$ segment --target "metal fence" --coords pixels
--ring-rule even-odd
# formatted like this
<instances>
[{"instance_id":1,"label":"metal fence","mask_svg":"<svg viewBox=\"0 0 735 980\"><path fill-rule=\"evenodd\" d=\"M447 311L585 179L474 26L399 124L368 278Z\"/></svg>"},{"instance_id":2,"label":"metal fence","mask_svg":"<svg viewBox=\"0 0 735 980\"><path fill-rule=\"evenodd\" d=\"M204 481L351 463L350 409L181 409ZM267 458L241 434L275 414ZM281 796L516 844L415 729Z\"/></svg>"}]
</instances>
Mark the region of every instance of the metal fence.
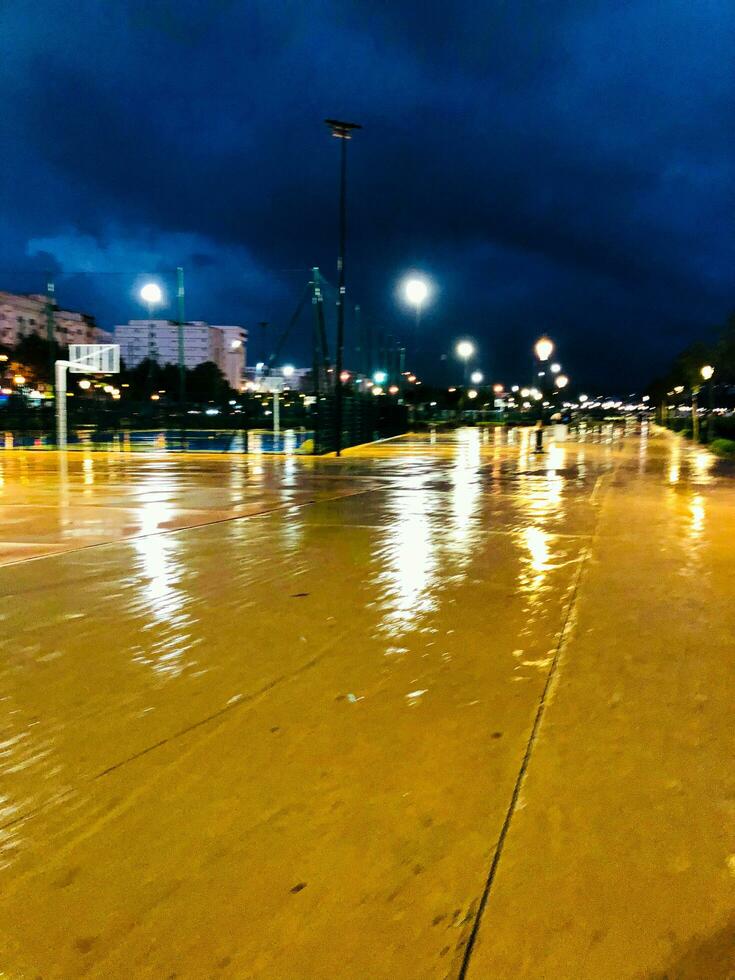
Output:
<instances>
[{"instance_id":1,"label":"metal fence","mask_svg":"<svg viewBox=\"0 0 735 980\"><path fill-rule=\"evenodd\" d=\"M336 450L335 395L331 393L321 397L306 410L300 403L294 410L282 409L280 429L274 433L271 414L266 418L245 402L242 410L231 410L224 406L212 416L203 411L195 414L172 407L155 408L144 404L85 406L70 412L68 443L70 449L138 451L152 450L260 453L279 452L321 455ZM348 447L407 432L407 410L385 398L347 393L343 399L342 448ZM30 407L16 399L13 404L0 407L0 448L54 449L56 441L52 406Z\"/></svg>"},{"instance_id":2,"label":"metal fence","mask_svg":"<svg viewBox=\"0 0 735 980\"><path fill-rule=\"evenodd\" d=\"M405 433L408 428L407 407L370 394L347 394L343 397L342 408L341 447L346 448ZM313 419L314 437L314 452L319 455L335 451L337 447L335 400L334 394L320 396L314 407Z\"/></svg>"}]
</instances>

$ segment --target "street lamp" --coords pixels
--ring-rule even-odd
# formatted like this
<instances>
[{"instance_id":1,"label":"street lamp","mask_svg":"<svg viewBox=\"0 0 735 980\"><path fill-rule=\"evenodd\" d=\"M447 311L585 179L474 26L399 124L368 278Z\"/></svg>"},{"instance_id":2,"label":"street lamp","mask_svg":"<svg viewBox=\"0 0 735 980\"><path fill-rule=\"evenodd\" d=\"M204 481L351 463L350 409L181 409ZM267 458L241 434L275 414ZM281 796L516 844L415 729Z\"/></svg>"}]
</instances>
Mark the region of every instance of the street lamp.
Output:
<instances>
[{"instance_id":1,"label":"street lamp","mask_svg":"<svg viewBox=\"0 0 735 980\"><path fill-rule=\"evenodd\" d=\"M477 385L481 384L483 380L483 373L479 371L475 371L471 374L470 379L472 383Z\"/></svg>"},{"instance_id":2,"label":"street lamp","mask_svg":"<svg viewBox=\"0 0 735 980\"><path fill-rule=\"evenodd\" d=\"M289 378L293 376L295 369L293 365L288 364L283 366L282 370L282 374L284 378Z\"/></svg>"},{"instance_id":3,"label":"street lamp","mask_svg":"<svg viewBox=\"0 0 735 980\"><path fill-rule=\"evenodd\" d=\"M470 340L461 340L456 344L455 351L457 357L461 359L464 363L465 384L467 384L467 375L469 359L475 354L475 346Z\"/></svg>"},{"instance_id":4,"label":"street lamp","mask_svg":"<svg viewBox=\"0 0 735 980\"><path fill-rule=\"evenodd\" d=\"M140 297L147 307L149 315L148 356L149 363L148 367L149 381L150 388L153 388L153 363L158 361L158 353L155 334L155 325L153 321L155 307L163 302L163 294L159 285L154 282L149 282L144 284L140 291Z\"/></svg>"},{"instance_id":5,"label":"street lamp","mask_svg":"<svg viewBox=\"0 0 735 980\"><path fill-rule=\"evenodd\" d=\"M346 227L347 142L352 138L352 131L361 128L359 124L327 118L325 122L330 128L332 136L341 140L340 163L339 230L338 277L337 312L337 335L335 369L336 380L335 385L335 409L336 455L341 456L342 441L343 387L341 376L343 368L344 346L344 306L346 299L345 271Z\"/></svg>"},{"instance_id":6,"label":"street lamp","mask_svg":"<svg viewBox=\"0 0 735 980\"><path fill-rule=\"evenodd\" d=\"M543 336L536 341L534 348L534 352L539 362L543 364L549 359L554 350L554 344L547 336ZM535 435L535 452L539 453L543 451L543 428L544 424L543 405L543 391L538 399L538 411ZM542 379L542 387L548 392L547 380L545 371L539 371L538 376Z\"/></svg>"},{"instance_id":7,"label":"street lamp","mask_svg":"<svg viewBox=\"0 0 735 980\"><path fill-rule=\"evenodd\" d=\"M716 369L711 365L708 364L701 367L700 372L703 379L707 384L708 392L707 436L707 442L711 442L712 434L713 396L713 391L712 378Z\"/></svg>"},{"instance_id":8,"label":"street lamp","mask_svg":"<svg viewBox=\"0 0 735 980\"><path fill-rule=\"evenodd\" d=\"M555 383L557 388L562 389L568 385L569 381L567 376L563 374L558 374L555 379Z\"/></svg>"},{"instance_id":9,"label":"street lamp","mask_svg":"<svg viewBox=\"0 0 735 980\"><path fill-rule=\"evenodd\" d=\"M414 355L417 353L419 344L419 332L422 308L429 295L430 290L428 282L423 278L411 276L404 280L403 287L403 292L405 300L409 305L415 307L414 342Z\"/></svg>"},{"instance_id":10,"label":"street lamp","mask_svg":"<svg viewBox=\"0 0 735 980\"><path fill-rule=\"evenodd\" d=\"M385 383L387 379L387 372L380 370L373 373L373 381L379 385Z\"/></svg>"}]
</instances>

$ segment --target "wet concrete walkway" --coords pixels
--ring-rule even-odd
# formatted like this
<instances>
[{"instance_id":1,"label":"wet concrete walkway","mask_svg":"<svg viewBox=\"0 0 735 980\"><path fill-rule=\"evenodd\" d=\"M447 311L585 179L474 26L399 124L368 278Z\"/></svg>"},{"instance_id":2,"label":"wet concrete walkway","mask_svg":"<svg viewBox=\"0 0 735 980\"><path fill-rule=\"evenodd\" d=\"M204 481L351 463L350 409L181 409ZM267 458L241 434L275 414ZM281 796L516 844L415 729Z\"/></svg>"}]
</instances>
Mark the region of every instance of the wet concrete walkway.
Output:
<instances>
[{"instance_id":1,"label":"wet concrete walkway","mask_svg":"<svg viewBox=\"0 0 735 980\"><path fill-rule=\"evenodd\" d=\"M707 454L665 434L615 438L608 433L554 447L540 460L527 446L468 429L444 440L414 437L353 451L342 460L83 456L63 465L55 454L10 453L0 458L0 698L0 974L12 977L526 978L729 977L735 969L735 783L732 697L735 654L735 479Z\"/></svg>"}]
</instances>

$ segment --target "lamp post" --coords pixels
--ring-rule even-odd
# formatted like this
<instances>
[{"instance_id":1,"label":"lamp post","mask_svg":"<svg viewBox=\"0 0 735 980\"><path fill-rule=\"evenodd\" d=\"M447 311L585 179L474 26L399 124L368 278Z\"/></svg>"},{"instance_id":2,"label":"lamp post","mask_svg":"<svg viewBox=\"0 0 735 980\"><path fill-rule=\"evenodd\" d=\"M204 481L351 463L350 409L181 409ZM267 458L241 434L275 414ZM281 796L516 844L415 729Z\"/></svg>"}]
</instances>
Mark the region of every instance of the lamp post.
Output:
<instances>
[{"instance_id":1,"label":"lamp post","mask_svg":"<svg viewBox=\"0 0 735 980\"><path fill-rule=\"evenodd\" d=\"M469 362L475 353L475 344L467 339L458 341L455 347L455 355L464 363L463 380L463 391L461 401L461 413L463 413L467 397L469 397L468 389L469 381Z\"/></svg>"},{"instance_id":2,"label":"lamp post","mask_svg":"<svg viewBox=\"0 0 735 980\"><path fill-rule=\"evenodd\" d=\"M330 127L332 136L341 140L340 169L339 224L338 285L337 312L337 335L335 369L335 405L336 455L341 457L342 441L343 392L343 384L341 378L343 367L344 343L344 307L346 299L345 273L346 219L347 141L352 138L352 130L363 128L359 124L327 118L324 122Z\"/></svg>"},{"instance_id":3,"label":"lamp post","mask_svg":"<svg viewBox=\"0 0 735 980\"><path fill-rule=\"evenodd\" d=\"M535 440L535 452L539 453L543 451L543 427L544 423L543 410L543 397L548 389L546 374L546 370L538 372L541 382L541 397L538 401L538 416L536 425ZM534 351L539 363L544 366L554 351L554 344L548 337L543 336L537 340L534 346Z\"/></svg>"},{"instance_id":4,"label":"lamp post","mask_svg":"<svg viewBox=\"0 0 735 980\"><path fill-rule=\"evenodd\" d=\"M468 369L469 361L475 353L475 346L470 340L461 340L456 344L455 351L458 358L464 362L464 383L467 387L468 379Z\"/></svg>"},{"instance_id":5,"label":"lamp post","mask_svg":"<svg viewBox=\"0 0 735 980\"><path fill-rule=\"evenodd\" d=\"M407 303L415 308L414 343L414 356L418 349L420 330L421 313L424 305L429 295L429 285L425 279L418 277L409 277L404 282L403 289L404 297Z\"/></svg>"},{"instance_id":6,"label":"lamp post","mask_svg":"<svg viewBox=\"0 0 735 980\"><path fill-rule=\"evenodd\" d=\"M146 306L149 314L148 351L148 372L150 389L154 388L154 374L153 364L158 362L158 354L155 336L155 325L153 321L155 307L161 304L163 300L162 290L156 282L148 282L140 289L140 297Z\"/></svg>"},{"instance_id":7,"label":"lamp post","mask_svg":"<svg viewBox=\"0 0 735 980\"><path fill-rule=\"evenodd\" d=\"M186 399L185 347L184 336L185 292L184 285L184 272L183 267L177 267L177 328L178 350L179 396L182 409Z\"/></svg>"},{"instance_id":8,"label":"lamp post","mask_svg":"<svg viewBox=\"0 0 735 980\"><path fill-rule=\"evenodd\" d=\"M703 379L707 384L708 392L708 403L707 426L706 430L707 434L707 442L711 442L712 434L713 396L713 387L712 380L715 370L713 366L708 364L703 366L699 371Z\"/></svg>"}]
</instances>

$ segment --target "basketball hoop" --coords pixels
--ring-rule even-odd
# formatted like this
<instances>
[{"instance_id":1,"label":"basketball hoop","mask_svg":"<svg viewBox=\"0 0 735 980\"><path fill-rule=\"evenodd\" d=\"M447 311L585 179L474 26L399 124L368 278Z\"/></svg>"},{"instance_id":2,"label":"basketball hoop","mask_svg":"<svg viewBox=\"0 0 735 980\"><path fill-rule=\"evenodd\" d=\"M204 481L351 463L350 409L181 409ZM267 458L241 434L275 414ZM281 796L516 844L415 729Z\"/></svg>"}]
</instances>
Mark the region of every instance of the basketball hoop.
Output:
<instances>
[{"instance_id":1,"label":"basketball hoop","mask_svg":"<svg viewBox=\"0 0 735 980\"><path fill-rule=\"evenodd\" d=\"M69 349L69 360L57 360L55 364L56 386L55 384L56 411L57 449L65 449L67 444L66 379L67 369L73 374L99 373L104 374L120 373L120 344L70 344Z\"/></svg>"}]
</instances>

